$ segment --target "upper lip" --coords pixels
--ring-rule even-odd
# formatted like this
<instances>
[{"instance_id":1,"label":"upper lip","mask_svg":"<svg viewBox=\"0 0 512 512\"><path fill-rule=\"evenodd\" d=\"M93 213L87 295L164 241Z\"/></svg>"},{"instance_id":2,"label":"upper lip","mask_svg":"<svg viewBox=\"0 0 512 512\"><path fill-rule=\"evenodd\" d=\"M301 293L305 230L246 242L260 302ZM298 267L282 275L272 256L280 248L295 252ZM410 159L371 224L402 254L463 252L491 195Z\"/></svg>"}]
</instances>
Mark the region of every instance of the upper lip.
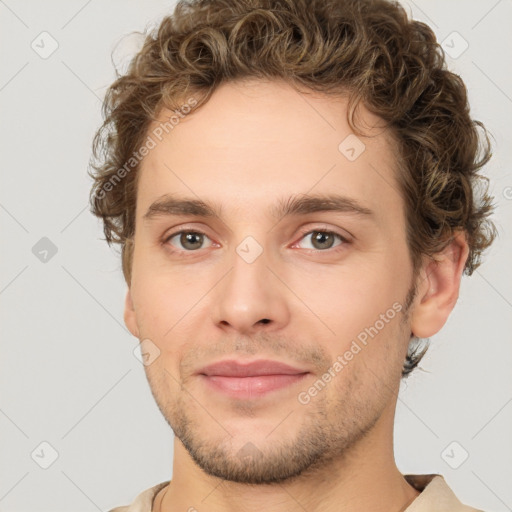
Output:
<instances>
[{"instance_id":1,"label":"upper lip","mask_svg":"<svg viewBox=\"0 0 512 512\"><path fill-rule=\"evenodd\" d=\"M249 362L245 362L234 360L224 360L209 365L201 369L196 373L211 376L245 377L271 375L293 375L307 373L307 370L296 368L281 362L269 360L258 360Z\"/></svg>"}]
</instances>

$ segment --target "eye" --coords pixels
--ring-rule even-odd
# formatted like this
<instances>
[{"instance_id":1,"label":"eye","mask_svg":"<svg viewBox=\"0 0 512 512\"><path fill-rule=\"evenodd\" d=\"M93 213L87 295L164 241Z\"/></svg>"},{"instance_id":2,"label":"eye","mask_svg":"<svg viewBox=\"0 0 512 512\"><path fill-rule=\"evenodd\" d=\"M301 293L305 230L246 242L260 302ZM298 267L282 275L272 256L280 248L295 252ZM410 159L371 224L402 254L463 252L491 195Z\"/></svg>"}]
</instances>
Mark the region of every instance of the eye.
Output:
<instances>
[{"instance_id":1,"label":"eye","mask_svg":"<svg viewBox=\"0 0 512 512\"><path fill-rule=\"evenodd\" d=\"M311 247L303 247L303 248L323 251L343 245L349 241L339 234L335 232L326 230L318 230L313 230L306 233L302 236L301 240L307 239L307 237L311 237ZM336 238L341 241L337 245L333 245Z\"/></svg>"},{"instance_id":2,"label":"eye","mask_svg":"<svg viewBox=\"0 0 512 512\"><path fill-rule=\"evenodd\" d=\"M187 231L183 230L172 234L164 240L165 243L170 243L174 247L175 247L172 243L172 239L177 239L177 243L181 244L182 248L178 247L178 250L184 250L187 252L192 252L197 249L206 248L203 245L204 241L209 238L204 233L197 231Z\"/></svg>"},{"instance_id":3,"label":"eye","mask_svg":"<svg viewBox=\"0 0 512 512\"><path fill-rule=\"evenodd\" d=\"M165 238L164 243L171 245L171 251L192 252L212 246L211 241L207 235L199 231L186 230L182 230L172 234ZM301 240L306 240L309 236L311 240L310 247L301 247L301 248L310 250L325 251L340 246L350 242L345 237L335 232L322 229L316 229L302 234ZM207 239L210 243L205 246L204 244ZM300 241L294 245L300 245ZM339 243L335 244L337 238ZM177 244L182 245L180 247L175 244Z\"/></svg>"}]
</instances>

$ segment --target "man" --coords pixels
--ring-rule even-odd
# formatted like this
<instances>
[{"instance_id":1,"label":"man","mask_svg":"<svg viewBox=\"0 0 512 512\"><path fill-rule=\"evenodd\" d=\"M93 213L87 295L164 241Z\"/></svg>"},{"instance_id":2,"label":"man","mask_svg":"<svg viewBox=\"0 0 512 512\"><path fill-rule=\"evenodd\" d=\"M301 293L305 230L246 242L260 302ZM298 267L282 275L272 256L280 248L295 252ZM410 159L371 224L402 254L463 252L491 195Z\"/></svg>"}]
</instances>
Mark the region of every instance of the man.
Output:
<instances>
[{"instance_id":1,"label":"man","mask_svg":"<svg viewBox=\"0 0 512 512\"><path fill-rule=\"evenodd\" d=\"M462 273L471 274L495 236L491 199L485 191L477 203L473 191L481 177L476 173L489 160L489 146L478 154L480 124L470 119L465 88L459 77L446 70L432 31L424 24L410 20L399 5L386 1L320 0L205 0L179 3L172 16L165 18L132 62L128 72L111 86L104 103L105 122L95 138L95 183L90 197L94 214L103 219L107 241L121 244L126 283L125 324L140 341L146 372L154 398L175 434L173 478L139 494L130 506L115 508L116 512L227 511L467 511L440 475L403 475L396 466L393 451L393 424L400 379L412 372L425 352L415 343L440 331L457 301Z\"/></svg>"}]
</instances>

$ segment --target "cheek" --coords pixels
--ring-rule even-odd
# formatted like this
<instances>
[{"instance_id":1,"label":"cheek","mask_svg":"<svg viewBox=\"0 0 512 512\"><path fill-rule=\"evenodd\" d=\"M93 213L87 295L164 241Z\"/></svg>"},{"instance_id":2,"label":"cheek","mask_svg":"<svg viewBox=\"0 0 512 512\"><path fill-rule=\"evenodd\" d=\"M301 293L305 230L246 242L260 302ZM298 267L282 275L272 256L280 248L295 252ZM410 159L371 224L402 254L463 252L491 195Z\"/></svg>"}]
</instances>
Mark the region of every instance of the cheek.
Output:
<instances>
[{"instance_id":1,"label":"cheek","mask_svg":"<svg viewBox=\"0 0 512 512\"><path fill-rule=\"evenodd\" d=\"M176 378L179 378L179 364L183 357L197 341L199 327L204 325L208 311L205 307L206 301L201 299L209 288L202 279L189 279L176 269L171 272L169 269L160 271L155 267L141 265L138 269L134 266L134 278L132 286L132 292L136 306L136 315L141 334L144 338L148 338L157 346L161 357L146 371L151 372L156 376L166 371Z\"/></svg>"},{"instance_id":2,"label":"cheek","mask_svg":"<svg viewBox=\"0 0 512 512\"><path fill-rule=\"evenodd\" d=\"M139 322L159 340L163 340L168 337L181 318L187 315L199 298L198 291L199 284L183 266L171 266L156 249L145 248L142 241L139 245L135 244L132 277L132 295Z\"/></svg>"},{"instance_id":3,"label":"cheek","mask_svg":"<svg viewBox=\"0 0 512 512\"><path fill-rule=\"evenodd\" d=\"M381 315L385 316L384 320L386 327L381 330L386 331L399 315L400 305L406 290L406 282L402 283L384 263L376 260L356 263L347 266L325 267L313 273L302 272L298 275L289 274L290 287L304 300L304 305L297 305L304 310L304 306L316 316L315 322L321 321L319 327L325 334L325 338L335 340L337 347L343 347L378 321L377 327L381 327Z\"/></svg>"}]
</instances>

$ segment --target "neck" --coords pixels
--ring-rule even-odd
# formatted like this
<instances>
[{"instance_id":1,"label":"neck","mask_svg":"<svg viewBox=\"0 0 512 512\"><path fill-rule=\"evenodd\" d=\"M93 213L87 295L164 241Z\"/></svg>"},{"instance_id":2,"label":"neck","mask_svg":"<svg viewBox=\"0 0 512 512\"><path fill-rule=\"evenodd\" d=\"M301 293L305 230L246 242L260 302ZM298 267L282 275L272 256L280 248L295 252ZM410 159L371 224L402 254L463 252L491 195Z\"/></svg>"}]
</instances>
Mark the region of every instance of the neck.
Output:
<instances>
[{"instance_id":1,"label":"neck","mask_svg":"<svg viewBox=\"0 0 512 512\"><path fill-rule=\"evenodd\" d=\"M178 510L225 512L255 512L263 510L270 512L299 511L318 512L351 512L371 510L377 512L403 512L420 493L407 483L395 464L393 450L393 428L394 410L382 415L372 429L365 435L342 456L325 462L322 466L290 480L275 484L259 485L249 485L226 481L209 475L197 466L179 440L175 438L174 447L173 479L167 488L160 494L161 502L156 511L168 512Z\"/></svg>"}]
</instances>

